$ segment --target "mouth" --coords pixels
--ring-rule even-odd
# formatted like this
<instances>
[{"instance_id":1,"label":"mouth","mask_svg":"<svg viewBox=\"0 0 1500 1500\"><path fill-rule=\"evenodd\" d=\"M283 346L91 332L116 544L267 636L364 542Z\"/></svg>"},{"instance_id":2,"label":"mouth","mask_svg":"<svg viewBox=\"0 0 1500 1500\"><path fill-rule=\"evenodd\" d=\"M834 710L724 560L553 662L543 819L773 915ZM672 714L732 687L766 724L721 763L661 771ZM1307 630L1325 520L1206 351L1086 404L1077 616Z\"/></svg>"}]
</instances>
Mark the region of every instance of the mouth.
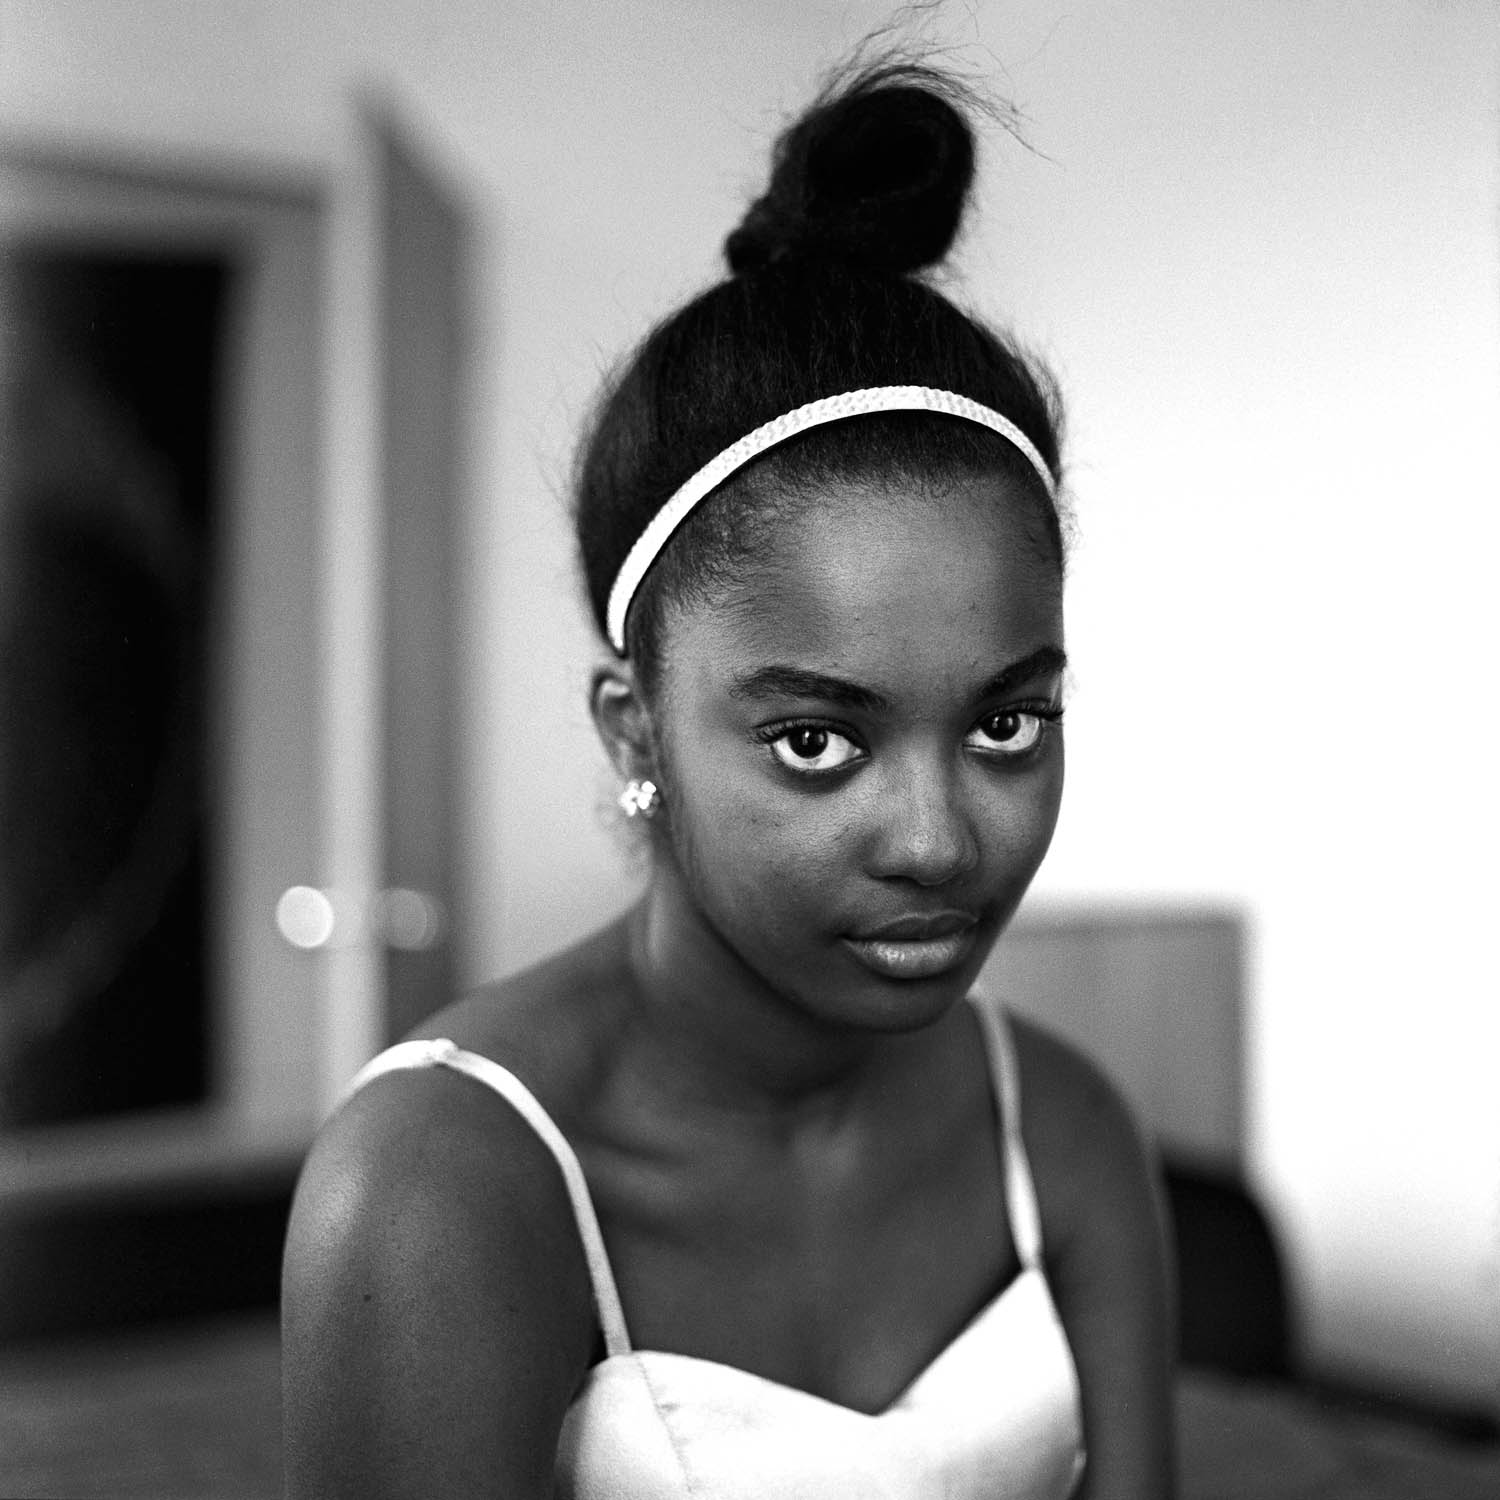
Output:
<instances>
[{"instance_id":1,"label":"mouth","mask_svg":"<svg viewBox=\"0 0 1500 1500\"><path fill-rule=\"evenodd\" d=\"M865 935L843 939L846 946L865 967L884 978L903 980L934 978L962 965L972 952L977 936L977 919L961 912L945 912L927 916L907 916L882 925Z\"/></svg>"}]
</instances>

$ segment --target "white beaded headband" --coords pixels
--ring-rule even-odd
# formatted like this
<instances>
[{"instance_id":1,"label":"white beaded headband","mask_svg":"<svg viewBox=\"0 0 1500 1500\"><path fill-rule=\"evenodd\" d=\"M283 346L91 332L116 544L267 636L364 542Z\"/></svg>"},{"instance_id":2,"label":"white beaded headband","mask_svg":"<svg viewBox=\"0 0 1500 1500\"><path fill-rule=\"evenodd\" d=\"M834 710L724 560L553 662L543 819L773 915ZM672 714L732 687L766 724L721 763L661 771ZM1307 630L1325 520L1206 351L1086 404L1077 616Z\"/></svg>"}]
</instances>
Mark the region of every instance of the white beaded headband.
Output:
<instances>
[{"instance_id":1,"label":"white beaded headband","mask_svg":"<svg viewBox=\"0 0 1500 1500\"><path fill-rule=\"evenodd\" d=\"M734 472L765 451L812 427L858 415L896 411L926 411L958 417L987 428L1005 438L1032 466L1052 503L1056 504L1056 481L1037 447L1016 424L992 409L956 393L922 386L882 386L848 392L805 404L753 430L702 467L667 500L641 533L619 569L609 595L606 614L607 635L618 654L625 655L625 626L630 606L646 574L676 530L700 502Z\"/></svg>"}]
</instances>

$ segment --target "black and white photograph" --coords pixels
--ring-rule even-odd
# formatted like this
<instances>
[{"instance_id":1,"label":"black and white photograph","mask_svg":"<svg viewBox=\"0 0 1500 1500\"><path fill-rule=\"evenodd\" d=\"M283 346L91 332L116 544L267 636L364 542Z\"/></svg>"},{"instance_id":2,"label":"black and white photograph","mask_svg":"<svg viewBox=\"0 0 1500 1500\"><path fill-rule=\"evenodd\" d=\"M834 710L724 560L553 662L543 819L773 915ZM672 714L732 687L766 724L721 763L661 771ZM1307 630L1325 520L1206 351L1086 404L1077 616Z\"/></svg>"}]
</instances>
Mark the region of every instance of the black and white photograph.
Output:
<instances>
[{"instance_id":1,"label":"black and white photograph","mask_svg":"<svg viewBox=\"0 0 1500 1500\"><path fill-rule=\"evenodd\" d=\"M0 0L0 1500L1496 1500L1500 1495L1500 789L1500 709L1500 4L1495 0L925 0L114 0Z\"/></svg>"}]
</instances>

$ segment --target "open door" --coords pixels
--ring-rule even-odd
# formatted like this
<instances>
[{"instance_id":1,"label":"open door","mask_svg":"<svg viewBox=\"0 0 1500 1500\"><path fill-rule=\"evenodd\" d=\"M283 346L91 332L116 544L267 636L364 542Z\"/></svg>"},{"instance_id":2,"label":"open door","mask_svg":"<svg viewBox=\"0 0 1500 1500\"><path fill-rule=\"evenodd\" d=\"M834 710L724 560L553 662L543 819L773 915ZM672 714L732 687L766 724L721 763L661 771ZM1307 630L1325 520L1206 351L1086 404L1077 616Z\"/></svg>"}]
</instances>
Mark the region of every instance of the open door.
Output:
<instances>
[{"instance_id":1,"label":"open door","mask_svg":"<svg viewBox=\"0 0 1500 1500\"><path fill-rule=\"evenodd\" d=\"M314 914L308 932L325 949L329 980L323 1071L329 1101L360 1063L453 996L453 913L460 906L455 835L458 542L463 494L460 417L465 389L466 222L455 195L388 101L367 99L358 104L355 159L336 185L329 284L329 474L326 704L329 727L324 763L331 852L321 888L301 893Z\"/></svg>"},{"instance_id":2,"label":"open door","mask_svg":"<svg viewBox=\"0 0 1500 1500\"><path fill-rule=\"evenodd\" d=\"M270 916L287 869L316 868L325 848L318 767L319 411L324 204L320 183L276 173L93 159L3 146L0 154L0 783L0 1135L26 1169L0 1168L0 1191L42 1189L54 1160L67 1179L152 1174L157 1160L238 1158L304 1139L316 1115L320 974L280 941Z\"/></svg>"},{"instance_id":3,"label":"open door","mask_svg":"<svg viewBox=\"0 0 1500 1500\"><path fill-rule=\"evenodd\" d=\"M452 997L455 983L451 926L456 904L456 688L459 527L461 523L460 421L464 364L465 223L450 194L388 111L368 120L384 189L382 317L384 338L382 403L385 655L383 728L384 882L380 916L385 948L385 1037L394 1039Z\"/></svg>"},{"instance_id":4,"label":"open door","mask_svg":"<svg viewBox=\"0 0 1500 1500\"><path fill-rule=\"evenodd\" d=\"M466 233L458 202L388 104L364 101L355 112L357 151L324 182L166 162L149 167L0 151L0 546L0 1144L19 1126L97 1117L111 1143L170 1110L172 1140L221 1142L208 1154L295 1148L365 1058L453 994L455 673ZM81 1153L110 1172L115 1147Z\"/></svg>"},{"instance_id":5,"label":"open door","mask_svg":"<svg viewBox=\"0 0 1500 1500\"><path fill-rule=\"evenodd\" d=\"M462 214L388 107L358 111L358 152L325 179L244 165L72 158L0 144L0 1337L274 1298L286 1194L312 1133L355 1069L450 996L453 988L456 545L459 511L465 238ZM233 1244L237 1282L214 1245Z\"/></svg>"}]
</instances>

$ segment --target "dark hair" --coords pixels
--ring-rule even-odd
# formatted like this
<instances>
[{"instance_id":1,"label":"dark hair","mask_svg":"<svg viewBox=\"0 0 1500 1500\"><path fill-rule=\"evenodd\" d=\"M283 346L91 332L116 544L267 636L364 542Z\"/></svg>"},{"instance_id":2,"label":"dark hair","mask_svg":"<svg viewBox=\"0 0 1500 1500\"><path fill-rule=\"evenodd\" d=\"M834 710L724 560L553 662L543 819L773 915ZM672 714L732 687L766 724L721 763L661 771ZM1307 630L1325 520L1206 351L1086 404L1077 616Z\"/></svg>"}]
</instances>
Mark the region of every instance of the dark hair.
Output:
<instances>
[{"instance_id":1,"label":"dark hair","mask_svg":"<svg viewBox=\"0 0 1500 1500\"><path fill-rule=\"evenodd\" d=\"M770 185L725 243L731 274L659 324L609 384L580 452L576 482L576 529L590 602L602 632L609 589L628 550L666 499L701 466L755 427L809 401L870 385L923 385L956 392L1003 412L1027 434L1056 476L1060 468L1060 402L1047 372L916 275L946 256L963 216L974 174L974 142L961 85L921 64L883 63L837 80L777 142ZM1027 465L1004 439L961 419L927 413L892 413L827 424L769 450L696 508L649 571L629 613L626 646L648 691L657 679L661 631L668 603L701 595L739 575L739 564L783 508L812 484L875 478L937 479L999 472L1015 476L1038 500L1046 537L1061 565L1061 528L1055 509Z\"/></svg>"}]
</instances>

